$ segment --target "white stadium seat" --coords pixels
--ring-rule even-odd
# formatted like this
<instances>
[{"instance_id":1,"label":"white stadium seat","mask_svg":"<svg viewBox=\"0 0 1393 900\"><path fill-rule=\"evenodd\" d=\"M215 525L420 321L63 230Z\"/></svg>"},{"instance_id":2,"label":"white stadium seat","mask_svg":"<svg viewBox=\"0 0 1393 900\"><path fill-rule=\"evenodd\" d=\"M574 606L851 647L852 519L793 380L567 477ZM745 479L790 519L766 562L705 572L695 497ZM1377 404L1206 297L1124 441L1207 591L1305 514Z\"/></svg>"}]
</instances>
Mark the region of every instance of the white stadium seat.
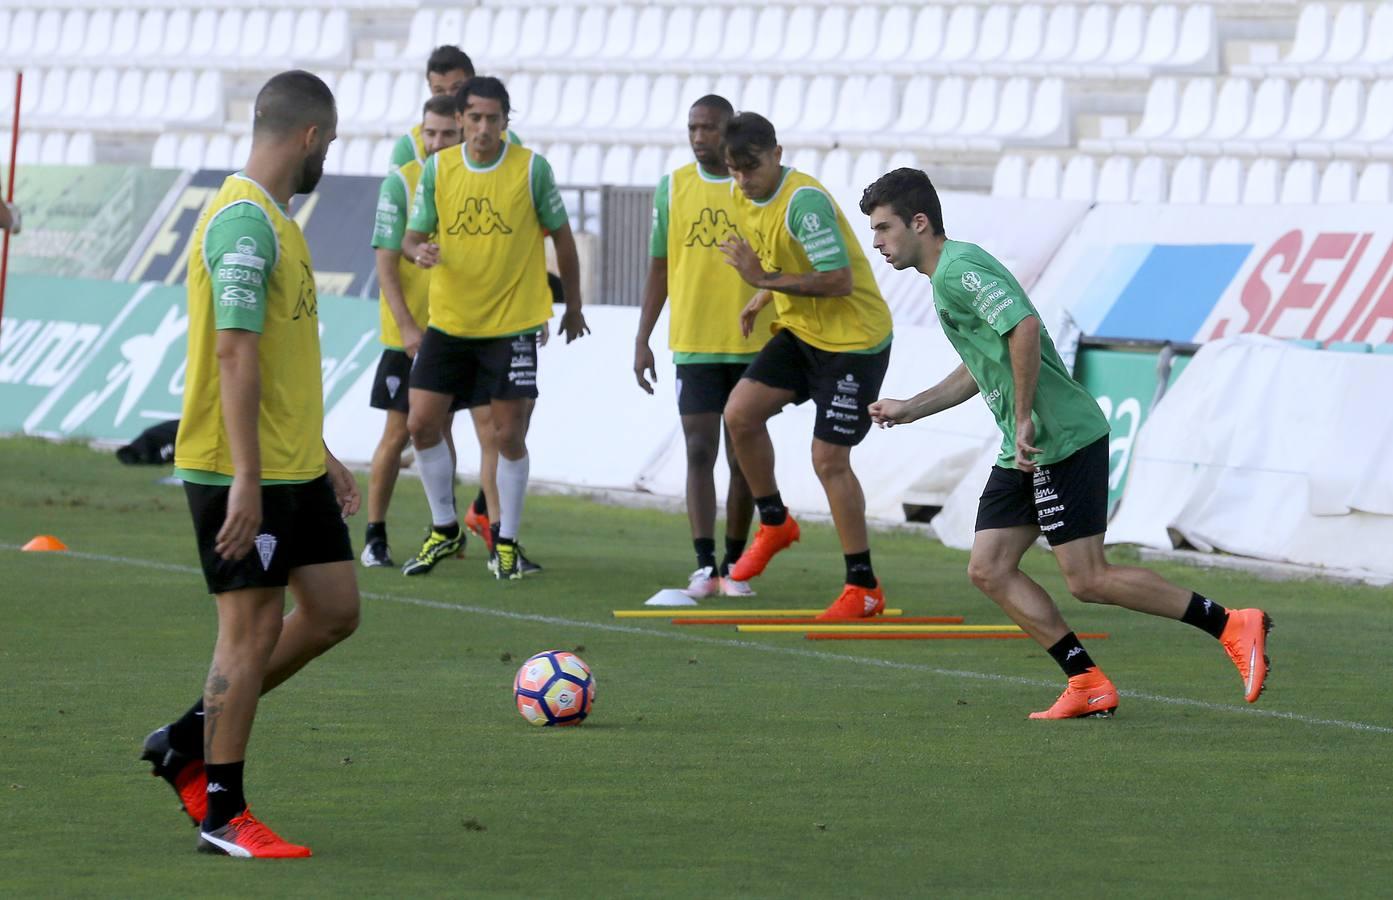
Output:
<instances>
[{"instance_id":1,"label":"white stadium seat","mask_svg":"<svg viewBox=\"0 0 1393 900\"><path fill-rule=\"evenodd\" d=\"M197 12L191 26L187 53L193 58L200 59L208 59L212 54L217 41L218 15L215 9L205 7Z\"/></svg>"},{"instance_id":2,"label":"white stadium seat","mask_svg":"<svg viewBox=\"0 0 1393 900\"><path fill-rule=\"evenodd\" d=\"M850 185L857 190L863 189L888 171L883 153L875 149L867 149L857 154L852 166L850 180Z\"/></svg>"},{"instance_id":3,"label":"white stadium seat","mask_svg":"<svg viewBox=\"0 0 1393 900\"><path fill-rule=\"evenodd\" d=\"M739 62L749 55L756 33L755 24L756 12L753 7L739 7L731 10L725 22L725 34L716 53L716 59L726 62Z\"/></svg>"},{"instance_id":4,"label":"white stadium seat","mask_svg":"<svg viewBox=\"0 0 1393 900\"><path fill-rule=\"evenodd\" d=\"M625 144L611 146L605 153L601 167L600 182L604 184L615 185L632 185L634 152L632 146Z\"/></svg>"},{"instance_id":5,"label":"white stadium seat","mask_svg":"<svg viewBox=\"0 0 1393 900\"><path fill-rule=\"evenodd\" d=\"M544 7L536 7L529 11L528 18L524 20L524 40L528 27L527 23L535 12L539 21L546 21L545 26L539 27L538 31L547 35L543 54L549 59L556 59L565 57L575 41L579 17L574 5L563 5L548 10Z\"/></svg>"},{"instance_id":6,"label":"white stadium seat","mask_svg":"<svg viewBox=\"0 0 1393 900\"><path fill-rule=\"evenodd\" d=\"M573 157L573 147L567 143L549 145L545 158L551 166L555 180L559 184L570 184L573 180L571 176L571 161Z\"/></svg>"},{"instance_id":7,"label":"white stadium seat","mask_svg":"<svg viewBox=\"0 0 1393 900\"><path fill-rule=\"evenodd\" d=\"M202 168L224 170L234 170L240 165L240 161L234 161L233 156L234 145L231 137L226 134L217 134L210 137L204 149Z\"/></svg>"},{"instance_id":8,"label":"white stadium seat","mask_svg":"<svg viewBox=\"0 0 1393 900\"><path fill-rule=\"evenodd\" d=\"M819 69L830 63L843 64L842 51L846 43L849 20L847 6L833 5L823 8L818 22L816 40L808 55L809 61Z\"/></svg>"},{"instance_id":9,"label":"white stadium seat","mask_svg":"<svg viewBox=\"0 0 1393 900\"><path fill-rule=\"evenodd\" d=\"M87 34L88 11L84 9L73 8L68 10L63 17L58 44L55 55L61 58L75 59L80 56Z\"/></svg>"},{"instance_id":10,"label":"white stadium seat","mask_svg":"<svg viewBox=\"0 0 1393 900\"><path fill-rule=\"evenodd\" d=\"M62 132L54 132L44 134L41 142L39 159L45 163L50 163L60 161L64 158L67 146L67 136Z\"/></svg>"},{"instance_id":11,"label":"white stadium seat","mask_svg":"<svg viewBox=\"0 0 1393 900\"><path fill-rule=\"evenodd\" d=\"M1274 204L1279 201L1282 172L1278 163L1271 159L1259 159L1249 164L1243 180L1242 203L1247 204Z\"/></svg>"},{"instance_id":12,"label":"white stadium seat","mask_svg":"<svg viewBox=\"0 0 1393 900\"><path fill-rule=\"evenodd\" d=\"M1354 201L1356 181L1354 166L1346 161L1335 161L1327 165L1321 176L1316 201L1323 204L1350 203Z\"/></svg>"},{"instance_id":13,"label":"white stadium seat","mask_svg":"<svg viewBox=\"0 0 1393 900\"><path fill-rule=\"evenodd\" d=\"M597 55L602 62L611 65L627 57L634 42L636 18L635 7L626 5L615 8L610 12L603 34L603 41L598 51Z\"/></svg>"},{"instance_id":14,"label":"white stadium seat","mask_svg":"<svg viewBox=\"0 0 1393 900\"><path fill-rule=\"evenodd\" d=\"M187 117L192 108L194 96L194 73L189 70L181 70L174 73L169 79L165 101L157 112L160 118L171 121L179 121Z\"/></svg>"},{"instance_id":15,"label":"white stadium seat","mask_svg":"<svg viewBox=\"0 0 1393 900\"><path fill-rule=\"evenodd\" d=\"M1057 199L1062 166L1057 156L1042 156L1036 158L1030 165L1026 178L1024 197L1031 199Z\"/></svg>"},{"instance_id":16,"label":"white stadium seat","mask_svg":"<svg viewBox=\"0 0 1393 900\"><path fill-rule=\"evenodd\" d=\"M1292 155L1296 143L1314 135L1324 123L1329 105L1328 82L1321 78L1305 78L1295 84L1286 113L1286 120L1280 131L1271 139L1262 143L1262 152L1273 155Z\"/></svg>"},{"instance_id":17,"label":"white stadium seat","mask_svg":"<svg viewBox=\"0 0 1393 900\"><path fill-rule=\"evenodd\" d=\"M1066 168L1064 180L1066 184L1061 187L1061 197L1066 199L1093 200L1102 203L1126 203L1131 197L1134 163L1130 156L1115 155L1105 159L1097 172L1096 185L1085 191L1081 190L1080 181L1082 176L1089 173L1077 171L1076 161L1090 157L1075 157ZM1071 168L1076 170L1073 174L1074 185L1070 186Z\"/></svg>"},{"instance_id":18,"label":"white stadium seat","mask_svg":"<svg viewBox=\"0 0 1393 900\"><path fill-rule=\"evenodd\" d=\"M40 13L36 22L33 40L27 52L32 58L42 60L50 59L56 54L62 34L62 13L57 9L49 8ZM62 138L60 136L50 135L48 137Z\"/></svg>"},{"instance_id":19,"label":"white stadium seat","mask_svg":"<svg viewBox=\"0 0 1393 900\"><path fill-rule=\"evenodd\" d=\"M1365 166L1360 176L1356 190L1355 202L1387 205L1393 198L1393 168L1387 163L1375 163Z\"/></svg>"},{"instance_id":20,"label":"white stadium seat","mask_svg":"<svg viewBox=\"0 0 1393 900\"><path fill-rule=\"evenodd\" d=\"M403 129L417 123L421 114L420 106L424 103L422 81L418 72L403 70L393 78L388 110L388 119L394 126ZM508 86L511 97L514 90L514 83L510 81ZM518 102L514 99L515 107Z\"/></svg>"},{"instance_id":21,"label":"white stadium seat","mask_svg":"<svg viewBox=\"0 0 1393 900\"><path fill-rule=\"evenodd\" d=\"M849 152L839 148L828 152L823 159L821 166L816 175L823 182L837 188L848 187L851 183L851 168L852 160Z\"/></svg>"},{"instance_id":22,"label":"white stadium seat","mask_svg":"<svg viewBox=\"0 0 1393 900\"><path fill-rule=\"evenodd\" d=\"M601 148L595 144L581 144L576 150L571 163L571 180L574 184L583 185L590 185L599 183L600 179L601 159Z\"/></svg>"},{"instance_id":23,"label":"white stadium seat","mask_svg":"<svg viewBox=\"0 0 1393 900\"><path fill-rule=\"evenodd\" d=\"M590 60L598 56L605 42L609 13L603 6L586 6L575 25L576 31L574 42L567 54L568 60Z\"/></svg>"},{"instance_id":24,"label":"white stadium seat","mask_svg":"<svg viewBox=\"0 0 1393 900\"><path fill-rule=\"evenodd\" d=\"M1024 196L1027 164L1023 156L1012 154L1005 154L999 160L994 170L991 189L991 195L996 196L1017 198Z\"/></svg>"},{"instance_id":25,"label":"white stadium seat","mask_svg":"<svg viewBox=\"0 0 1393 900\"><path fill-rule=\"evenodd\" d=\"M178 135L170 132L166 132L159 135L153 144L150 161L150 166L154 168L172 168L177 166L177 151L179 140Z\"/></svg>"},{"instance_id":26,"label":"white stadium seat","mask_svg":"<svg viewBox=\"0 0 1393 900\"><path fill-rule=\"evenodd\" d=\"M1232 139L1241 133L1249 122L1253 103L1252 84L1248 79L1231 78L1224 81L1219 88L1212 118L1209 126L1202 134L1191 140L1184 141L1182 148L1185 153L1216 154L1222 152L1222 142Z\"/></svg>"},{"instance_id":27,"label":"white stadium seat","mask_svg":"<svg viewBox=\"0 0 1393 900\"><path fill-rule=\"evenodd\" d=\"M856 65L868 60L874 65L878 66L883 62L874 56L879 33L880 9L866 3L856 7L848 25L846 41L838 60L844 64Z\"/></svg>"},{"instance_id":28,"label":"white stadium seat","mask_svg":"<svg viewBox=\"0 0 1393 900\"><path fill-rule=\"evenodd\" d=\"M786 24L781 32L770 32L782 36L782 42L777 37L768 41L767 60L776 61L779 65L803 62L811 52L817 37L815 11L811 6L798 6L789 15ZM762 40L765 33L761 32Z\"/></svg>"},{"instance_id":29,"label":"white stadium seat","mask_svg":"<svg viewBox=\"0 0 1393 900\"><path fill-rule=\"evenodd\" d=\"M138 34L133 54L136 60L148 60L160 57L163 53L166 30L166 11L161 9L149 9L141 16Z\"/></svg>"},{"instance_id":30,"label":"white stadium seat","mask_svg":"<svg viewBox=\"0 0 1393 900\"><path fill-rule=\"evenodd\" d=\"M163 40L156 51L156 58L165 61L184 59L191 40L193 21L193 12L185 7L171 10L165 24L165 31Z\"/></svg>"},{"instance_id":31,"label":"white stadium seat","mask_svg":"<svg viewBox=\"0 0 1393 900\"><path fill-rule=\"evenodd\" d=\"M625 56L626 59L640 62L650 60L656 56L661 45L665 27L666 11L656 6L645 6L640 12L634 28L634 37L632 45Z\"/></svg>"},{"instance_id":32,"label":"white stadium seat","mask_svg":"<svg viewBox=\"0 0 1393 900\"><path fill-rule=\"evenodd\" d=\"M1222 157L1213 161L1210 168L1203 202L1213 205L1231 205L1239 203L1243 196L1245 183L1242 161L1233 157Z\"/></svg>"},{"instance_id":33,"label":"white stadium seat","mask_svg":"<svg viewBox=\"0 0 1393 900\"><path fill-rule=\"evenodd\" d=\"M1318 178L1315 162L1307 160L1298 160L1288 164L1282 175L1279 202L1286 204L1310 204L1316 202Z\"/></svg>"},{"instance_id":34,"label":"white stadium seat","mask_svg":"<svg viewBox=\"0 0 1393 900\"><path fill-rule=\"evenodd\" d=\"M670 173L692 161L691 151L688 146L674 146L668 152L663 164L663 169L664 173ZM787 158L784 164L788 164Z\"/></svg>"},{"instance_id":35,"label":"white stadium seat","mask_svg":"<svg viewBox=\"0 0 1393 900\"><path fill-rule=\"evenodd\" d=\"M641 148L635 155L632 165L632 172L631 183L637 185L651 186L656 184L663 174L664 159L662 150L654 145L648 145Z\"/></svg>"},{"instance_id":36,"label":"white stadium seat","mask_svg":"<svg viewBox=\"0 0 1393 900\"><path fill-rule=\"evenodd\" d=\"M1368 30L1362 52L1353 60L1341 67L1346 73L1359 77L1368 78L1387 73L1389 65L1393 63L1393 4L1379 3L1369 20Z\"/></svg>"},{"instance_id":37,"label":"white stadium seat","mask_svg":"<svg viewBox=\"0 0 1393 900\"><path fill-rule=\"evenodd\" d=\"M721 40L724 34L724 22L726 10L720 7L709 5L702 7L696 18L691 42L686 53L685 60L690 63L707 63L716 58L721 46ZM796 59L788 59L787 62L796 62Z\"/></svg>"},{"instance_id":38,"label":"white stadium seat","mask_svg":"<svg viewBox=\"0 0 1393 900\"><path fill-rule=\"evenodd\" d=\"M1358 129L1365 106L1365 90L1363 82L1355 78L1343 78L1331 89L1325 119L1319 130L1308 139L1297 143L1296 152L1302 156L1329 157L1333 154L1336 144L1351 137Z\"/></svg>"},{"instance_id":39,"label":"white stadium seat","mask_svg":"<svg viewBox=\"0 0 1393 900\"><path fill-rule=\"evenodd\" d=\"M205 142L204 135L197 133L187 133L180 138L175 153L174 166L183 169L196 170L202 166Z\"/></svg>"},{"instance_id":40,"label":"white stadium seat","mask_svg":"<svg viewBox=\"0 0 1393 900\"><path fill-rule=\"evenodd\" d=\"M1172 171L1170 179L1169 202L1173 204L1199 204L1203 202L1206 190L1207 175L1204 160L1197 156L1186 156L1180 160Z\"/></svg>"},{"instance_id":41,"label":"white stadium seat","mask_svg":"<svg viewBox=\"0 0 1393 900\"><path fill-rule=\"evenodd\" d=\"M675 60L684 59L691 44L695 22L695 13L691 8L686 6L674 9L669 15L667 24L664 30L664 39L657 57L670 65Z\"/></svg>"},{"instance_id":42,"label":"white stadium seat","mask_svg":"<svg viewBox=\"0 0 1393 900\"><path fill-rule=\"evenodd\" d=\"M1130 202L1152 204L1165 203L1167 199L1167 181L1166 162L1159 156L1147 156L1137 161L1132 176L1130 198Z\"/></svg>"},{"instance_id":43,"label":"white stadium seat","mask_svg":"<svg viewBox=\"0 0 1393 900\"><path fill-rule=\"evenodd\" d=\"M283 8L275 11L270 20L265 44L262 53L266 62L278 65L283 65L294 57L294 40L297 33L295 28L296 12L287 8Z\"/></svg>"},{"instance_id":44,"label":"white stadium seat","mask_svg":"<svg viewBox=\"0 0 1393 900\"><path fill-rule=\"evenodd\" d=\"M1092 202L1100 187L1096 162L1093 157L1084 155L1073 155L1065 167L1059 185L1059 198L1065 200L1074 200ZM1123 177L1120 189L1111 198L1113 202L1124 202L1128 196L1127 177Z\"/></svg>"}]
</instances>

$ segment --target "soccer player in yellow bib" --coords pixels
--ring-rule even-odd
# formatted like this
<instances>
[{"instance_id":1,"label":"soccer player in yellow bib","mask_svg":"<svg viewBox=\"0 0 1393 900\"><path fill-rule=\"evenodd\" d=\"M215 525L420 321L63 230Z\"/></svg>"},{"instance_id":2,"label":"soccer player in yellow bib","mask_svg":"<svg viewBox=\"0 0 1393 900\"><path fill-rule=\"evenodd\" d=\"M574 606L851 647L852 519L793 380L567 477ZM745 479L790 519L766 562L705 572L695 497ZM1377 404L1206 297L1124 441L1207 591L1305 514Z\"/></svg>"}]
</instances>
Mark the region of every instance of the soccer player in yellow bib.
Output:
<instances>
[{"instance_id":1,"label":"soccer player in yellow bib","mask_svg":"<svg viewBox=\"0 0 1393 900\"><path fill-rule=\"evenodd\" d=\"M1092 395L1069 374L1031 301L1011 273L981 246L946 238L940 198L925 172L903 167L883 176L865 190L859 208L869 217L876 248L895 269L913 268L931 279L934 304L944 331L964 362L940 383L907 400L882 398L869 407L873 419L884 428L909 423L982 395L1002 431L1000 454L981 495L968 571L972 581L1053 658L1068 678L1066 689L1049 709L1031 714L1032 720L1112 716L1120 699L1112 682L1095 664L1046 591L1020 569L1021 558L1044 535L1071 593L1081 601L1109 604L1187 623L1218 639L1243 678L1246 701L1254 703L1262 692L1267 669L1266 636L1271 621L1262 609L1227 609L1144 568L1111 565L1104 554L1109 470L1108 422Z\"/></svg>"},{"instance_id":2,"label":"soccer player in yellow bib","mask_svg":"<svg viewBox=\"0 0 1393 900\"><path fill-rule=\"evenodd\" d=\"M354 631L359 620L359 598L349 536L342 516L354 514L360 501L354 479L322 443L323 397L317 299L309 249L287 207L293 195L314 190L336 130L335 102L327 86L311 73L291 70L269 79L255 99L252 150L244 170L228 177L201 216L190 239L188 357L183 409L175 450L175 474L184 481L206 584L217 600L218 633L202 699L178 720L147 737L143 757L173 786L185 810L199 825L201 851L240 857L309 857L310 849L283 841L248 811L243 789L244 758L259 698ZM284 614L285 587L292 591L295 608Z\"/></svg>"},{"instance_id":3,"label":"soccer player in yellow bib","mask_svg":"<svg viewBox=\"0 0 1393 900\"><path fill-rule=\"evenodd\" d=\"M662 177L655 192L649 268L636 339L634 369L639 386L652 395L657 377L649 341L666 299L671 298L669 345L675 356L677 399L687 454L686 503L697 563L685 592L696 599L722 593L731 596L753 595L747 584L729 578L729 567L744 553L754 502L735 457L729 435L726 440L729 480L724 560L717 566L715 542L716 492L713 472L720 445L722 415L728 396L768 337L773 308L763 312L752 334L742 336L738 316L752 293L737 273L727 265L718 245L735 232L731 179L721 152L721 130L735 111L727 99L709 94L694 102L688 113L688 139L696 160Z\"/></svg>"},{"instance_id":4,"label":"soccer player in yellow bib","mask_svg":"<svg viewBox=\"0 0 1393 900\"><path fill-rule=\"evenodd\" d=\"M511 106L506 88L497 78L477 77L465 83L459 94L465 144L430 157L422 174L402 249L421 268L433 269L429 295L429 323L411 371L409 426L434 524L418 554L402 568L405 574L424 574L460 546L461 535L452 495L453 465L442 431L453 398L480 390L488 393L499 454L497 478L500 512L492 566L499 580L521 577L518 536L530 465L525 441L532 400L537 397L537 344L553 308L543 249L544 231L554 240L567 309L559 323L568 343L588 332L581 309L578 251L549 165L540 155L504 140Z\"/></svg>"},{"instance_id":5,"label":"soccer player in yellow bib","mask_svg":"<svg viewBox=\"0 0 1393 900\"><path fill-rule=\"evenodd\" d=\"M765 424L787 404L814 399L816 410L811 460L827 497L845 557L846 579L840 595L821 615L825 618L869 617L884 610L884 595L872 568L865 517L865 497L850 462L850 450L866 436L872 423L866 406L876 398L888 366L892 337L891 315L845 216L816 178L781 165L782 152L773 125L759 114L744 112L728 120L723 134L725 159L736 185L737 234L721 245L731 265L757 293L739 316L744 333L750 334L766 305L775 305L774 334L752 362L726 404L725 419L740 464L754 496L761 523L753 543L732 568L730 577L743 582L760 574L773 556L799 539L799 526L781 500L775 476L774 449Z\"/></svg>"},{"instance_id":6,"label":"soccer player in yellow bib","mask_svg":"<svg viewBox=\"0 0 1393 900\"><path fill-rule=\"evenodd\" d=\"M379 194L372 242L380 288L380 330L384 347L371 390L370 406L386 411L384 430L372 459L365 544L361 558L365 567L392 567L385 519L401 465L401 455L409 441L407 421L410 370L427 324L430 274L402 257L401 242L422 165L413 159L396 168L383 182ZM420 132L428 155L461 143L461 128L457 113L457 102L454 94L437 94L424 103ZM469 397L457 397L453 409L474 405ZM450 420L443 431L454 457ZM483 464L496 461L496 454L484 454ZM479 401L486 410L487 396Z\"/></svg>"}]
</instances>

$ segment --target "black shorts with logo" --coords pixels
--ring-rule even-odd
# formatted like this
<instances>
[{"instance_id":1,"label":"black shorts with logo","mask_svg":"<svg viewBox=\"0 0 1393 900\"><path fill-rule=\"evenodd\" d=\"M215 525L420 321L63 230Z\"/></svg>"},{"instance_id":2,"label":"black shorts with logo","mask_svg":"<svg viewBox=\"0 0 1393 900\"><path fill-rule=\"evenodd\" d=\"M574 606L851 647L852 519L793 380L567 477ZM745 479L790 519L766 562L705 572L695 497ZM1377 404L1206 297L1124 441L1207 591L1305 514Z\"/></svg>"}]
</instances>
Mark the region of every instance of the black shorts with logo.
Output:
<instances>
[{"instance_id":1,"label":"black shorts with logo","mask_svg":"<svg viewBox=\"0 0 1393 900\"><path fill-rule=\"evenodd\" d=\"M867 407L877 399L890 360L890 345L876 353L855 353L826 351L811 346L786 329L775 334L748 367L744 377L769 386L794 392L796 405L813 398L817 413L813 436L828 443L845 446L856 446L864 439L872 424Z\"/></svg>"},{"instance_id":2,"label":"black shorts with logo","mask_svg":"<svg viewBox=\"0 0 1393 900\"><path fill-rule=\"evenodd\" d=\"M538 337L536 333L494 338L458 338L428 327L411 369L410 387L463 398L472 406L491 400L511 400L537 397L537 355Z\"/></svg>"},{"instance_id":3,"label":"black shorts with logo","mask_svg":"<svg viewBox=\"0 0 1393 900\"><path fill-rule=\"evenodd\" d=\"M262 486L262 522L251 551L242 560L224 561L215 550L217 536L225 521L230 486L207 485L185 482L185 490L193 520L200 559L209 593L217 594L247 588L286 587L291 571L304 566L353 560L350 536L327 474L306 483Z\"/></svg>"},{"instance_id":4,"label":"black shorts with logo","mask_svg":"<svg viewBox=\"0 0 1393 900\"><path fill-rule=\"evenodd\" d=\"M975 531L1028 525L1037 526L1051 546L1106 532L1109 462L1109 438L1105 436L1054 464L1039 466L1034 474L994 465L980 500Z\"/></svg>"},{"instance_id":5,"label":"black shorts with logo","mask_svg":"<svg viewBox=\"0 0 1393 900\"><path fill-rule=\"evenodd\" d=\"M676 387L679 413L684 416L700 414L721 413L734 387L744 375L748 367L748 363L686 363L676 365Z\"/></svg>"},{"instance_id":6,"label":"black shorts with logo","mask_svg":"<svg viewBox=\"0 0 1393 900\"><path fill-rule=\"evenodd\" d=\"M387 348L381 355L371 390L370 403L371 408L405 413L409 412L409 391L412 360L404 351ZM488 404L489 398L477 391L469 397L456 397L451 410Z\"/></svg>"}]
</instances>

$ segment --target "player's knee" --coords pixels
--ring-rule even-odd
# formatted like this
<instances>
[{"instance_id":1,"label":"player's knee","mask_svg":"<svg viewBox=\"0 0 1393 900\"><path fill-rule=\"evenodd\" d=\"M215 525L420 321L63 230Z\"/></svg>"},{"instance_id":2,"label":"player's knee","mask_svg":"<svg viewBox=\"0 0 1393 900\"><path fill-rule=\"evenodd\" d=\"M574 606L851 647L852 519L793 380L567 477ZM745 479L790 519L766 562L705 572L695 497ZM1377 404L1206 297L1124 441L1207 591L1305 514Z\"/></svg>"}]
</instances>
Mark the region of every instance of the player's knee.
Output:
<instances>
[{"instance_id":1,"label":"player's knee","mask_svg":"<svg viewBox=\"0 0 1393 900\"><path fill-rule=\"evenodd\" d=\"M733 435L743 435L759 429L763 424L751 408L733 400L726 405L723 415L725 426Z\"/></svg>"},{"instance_id":2,"label":"player's knee","mask_svg":"<svg viewBox=\"0 0 1393 900\"><path fill-rule=\"evenodd\" d=\"M707 435L688 434L685 441L687 462L688 468L708 470L713 468L717 457L717 446Z\"/></svg>"},{"instance_id":3,"label":"player's knee","mask_svg":"<svg viewBox=\"0 0 1393 900\"><path fill-rule=\"evenodd\" d=\"M812 456L812 461L815 472L821 481L824 482L851 474L849 451L844 448L819 443L814 445Z\"/></svg>"},{"instance_id":4,"label":"player's knee","mask_svg":"<svg viewBox=\"0 0 1393 900\"><path fill-rule=\"evenodd\" d=\"M1107 603L1105 586L1106 576L1105 570L1089 570L1065 573L1066 585L1071 594L1077 599L1086 603Z\"/></svg>"},{"instance_id":5,"label":"player's knee","mask_svg":"<svg viewBox=\"0 0 1393 900\"><path fill-rule=\"evenodd\" d=\"M325 647L332 646L346 639L356 631L360 622L360 604L356 589L350 597L346 597L343 601L332 606L319 611L316 623Z\"/></svg>"},{"instance_id":6,"label":"player's knee","mask_svg":"<svg viewBox=\"0 0 1393 900\"><path fill-rule=\"evenodd\" d=\"M409 416L407 425L409 436L418 449L432 447L439 443L443 438L443 433L440 424L431 418L413 411Z\"/></svg>"},{"instance_id":7,"label":"player's knee","mask_svg":"<svg viewBox=\"0 0 1393 900\"><path fill-rule=\"evenodd\" d=\"M971 559L969 563L968 572L969 579L978 590L989 596L995 596L1001 591L1012 570L998 563L988 560Z\"/></svg>"}]
</instances>

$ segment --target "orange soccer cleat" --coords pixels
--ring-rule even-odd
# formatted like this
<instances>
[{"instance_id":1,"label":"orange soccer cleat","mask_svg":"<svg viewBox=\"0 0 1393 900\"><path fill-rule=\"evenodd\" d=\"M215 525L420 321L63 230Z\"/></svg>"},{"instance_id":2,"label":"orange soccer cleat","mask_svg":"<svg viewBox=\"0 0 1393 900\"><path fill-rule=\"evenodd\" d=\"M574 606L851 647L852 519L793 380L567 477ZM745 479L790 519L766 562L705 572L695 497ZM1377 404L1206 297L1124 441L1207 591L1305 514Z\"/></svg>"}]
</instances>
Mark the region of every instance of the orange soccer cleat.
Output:
<instances>
[{"instance_id":1,"label":"orange soccer cleat","mask_svg":"<svg viewBox=\"0 0 1393 900\"><path fill-rule=\"evenodd\" d=\"M167 781L178 796L183 809L195 825L200 825L207 812L207 780L203 760L186 756L174 750L169 744L169 726L164 726L151 733L145 740L141 759L151 763L153 767L151 774Z\"/></svg>"},{"instance_id":2,"label":"orange soccer cleat","mask_svg":"<svg viewBox=\"0 0 1393 900\"><path fill-rule=\"evenodd\" d=\"M876 587L872 589L850 584L845 585L839 597L829 607L815 618L822 619L868 618L881 614L885 607L885 598L878 579Z\"/></svg>"},{"instance_id":3,"label":"orange soccer cleat","mask_svg":"<svg viewBox=\"0 0 1393 900\"><path fill-rule=\"evenodd\" d=\"M775 554L787 548L800 539L801 533L798 525L790 512L782 524L775 526L761 524L752 543L730 569L728 577L734 581L745 582L761 574Z\"/></svg>"},{"instance_id":4,"label":"orange soccer cleat","mask_svg":"<svg viewBox=\"0 0 1393 900\"><path fill-rule=\"evenodd\" d=\"M248 808L225 825L212 831L200 831L199 851L241 858L306 858L312 856L311 850L307 847L292 844L283 840L268 827L253 816Z\"/></svg>"},{"instance_id":5,"label":"orange soccer cleat","mask_svg":"<svg viewBox=\"0 0 1393 900\"><path fill-rule=\"evenodd\" d=\"M1244 682L1245 700L1250 703L1256 702L1265 688L1265 680L1270 667L1270 662L1266 654L1267 633L1272 629L1272 620L1262 609L1248 609L1230 610L1228 620L1220 639L1225 650L1237 668Z\"/></svg>"},{"instance_id":6,"label":"orange soccer cleat","mask_svg":"<svg viewBox=\"0 0 1393 900\"><path fill-rule=\"evenodd\" d=\"M486 514L477 514L471 504L467 510L463 519L463 525L483 540L489 552L493 553L493 540L489 520Z\"/></svg>"},{"instance_id":7,"label":"orange soccer cleat","mask_svg":"<svg viewBox=\"0 0 1393 900\"><path fill-rule=\"evenodd\" d=\"M1096 666L1081 674L1069 678L1067 687L1053 705L1047 710L1030 714L1029 719L1060 719L1098 717L1103 718L1112 717L1118 705L1118 693L1112 682Z\"/></svg>"}]
</instances>

